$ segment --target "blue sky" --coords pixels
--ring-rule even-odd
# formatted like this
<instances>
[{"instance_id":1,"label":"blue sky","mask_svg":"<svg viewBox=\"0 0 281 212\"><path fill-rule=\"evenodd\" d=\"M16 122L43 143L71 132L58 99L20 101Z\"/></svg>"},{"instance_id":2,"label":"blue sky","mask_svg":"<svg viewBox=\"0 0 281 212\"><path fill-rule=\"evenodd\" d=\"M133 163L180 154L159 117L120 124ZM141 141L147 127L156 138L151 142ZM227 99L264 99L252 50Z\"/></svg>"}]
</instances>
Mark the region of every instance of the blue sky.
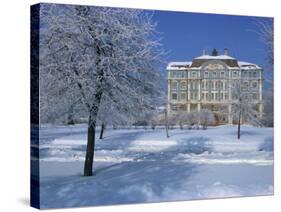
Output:
<instances>
[{"instance_id":1,"label":"blue sky","mask_svg":"<svg viewBox=\"0 0 281 212\"><path fill-rule=\"evenodd\" d=\"M258 29L254 19L259 19L269 21L273 20L269 18L260 18L245 16L223 15L209 14L195 13L179 12L155 11L153 18L158 24L156 30L160 32L159 36L162 38L163 49L167 52L167 62L172 61L189 61L194 57L202 55L202 50L205 49L210 53L214 47L219 51L219 54L223 54L223 49L228 48L229 55L235 57L239 60L255 63L263 67L266 67L265 56L266 58L265 46L260 40L259 36L257 33Z\"/></svg>"}]
</instances>

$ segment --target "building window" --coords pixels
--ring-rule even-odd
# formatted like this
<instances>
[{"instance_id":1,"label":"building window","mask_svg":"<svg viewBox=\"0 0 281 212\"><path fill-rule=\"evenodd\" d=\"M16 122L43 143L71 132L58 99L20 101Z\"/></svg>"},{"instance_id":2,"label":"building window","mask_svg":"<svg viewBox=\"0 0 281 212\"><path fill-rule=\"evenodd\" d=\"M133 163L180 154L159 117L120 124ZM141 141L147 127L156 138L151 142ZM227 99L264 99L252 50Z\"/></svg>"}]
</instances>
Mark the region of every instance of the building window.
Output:
<instances>
[{"instance_id":1,"label":"building window","mask_svg":"<svg viewBox=\"0 0 281 212\"><path fill-rule=\"evenodd\" d=\"M228 95L229 94L225 93L225 100L228 100Z\"/></svg>"},{"instance_id":2,"label":"building window","mask_svg":"<svg viewBox=\"0 0 281 212\"><path fill-rule=\"evenodd\" d=\"M217 72L215 71L213 71L212 74L214 78L217 76Z\"/></svg>"},{"instance_id":3,"label":"building window","mask_svg":"<svg viewBox=\"0 0 281 212\"><path fill-rule=\"evenodd\" d=\"M257 74L255 70L253 73L253 77L256 78L257 76Z\"/></svg>"},{"instance_id":4,"label":"building window","mask_svg":"<svg viewBox=\"0 0 281 212\"><path fill-rule=\"evenodd\" d=\"M194 94L194 100L198 100L198 93L196 91Z\"/></svg>"},{"instance_id":5,"label":"building window","mask_svg":"<svg viewBox=\"0 0 281 212\"><path fill-rule=\"evenodd\" d=\"M192 92L191 95L191 100L197 100L197 92Z\"/></svg>"},{"instance_id":6,"label":"building window","mask_svg":"<svg viewBox=\"0 0 281 212\"><path fill-rule=\"evenodd\" d=\"M172 93L172 100L177 100L177 93Z\"/></svg>"},{"instance_id":7,"label":"building window","mask_svg":"<svg viewBox=\"0 0 281 212\"><path fill-rule=\"evenodd\" d=\"M252 72L250 70L249 72L249 76L251 79L252 75Z\"/></svg>"},{"instance_id":8,"label":"building window","mask_svg":"<svg viewBox=\"0 0 281 212\"><path fill-rule=\"evenodd\" d=\"M209 72L207 71L206 72L205 70L204 75L206 78L209 76Z\"/></svg>"},{"instance_id":9,"label":"building window","mask_svg":"<svg viewBox=\"0 0 281 212\"><path fill-rule=\"evenodd\" d=\"M186 100L186 93L181 93L181 100Z\"/></svg>"},{"instance_id":10,"label":"building window","mask_svg":"<svg viewBox=\"0 0 281 212\"><path fill-rule=\"evenodd\" d=\"M195 78L196 76L196 72L194 70L192 73L192 77Z\"/></svg>"},{"instance_id":11,"label":"building window","mask_svg":"<svg viewBox=\"0 0 281 212\"><path fill-rule=\"evenodd\" d=\"M243 82L243 86L242 89L246 91L246 90L250 89L248 88L249 86L248 82Z\"/></svg>"},{"instance_id":12,"label":"building window","mask_svg":"<svg viewBox=\"0 0 281 212\"><path fill-rule=\"evenodd\" d=\"M197 89L197 83L193 81L191 84L192 85L192 89L195 90Z\"/></svg>"},{"instance_id":13,"label":"building window","mask_svg":"<svg viewBox=\"0 0 281 212\"><path fill-rule=\"evenodd\" d=\"M169 75L172 79L173 77L173 71L169 71Z\"/></svg>"},{"instance_id":14,"label":"building window","mask_svg":"<svg viewBox=\"0 0 281 212\"><path fill-rule=\"evenodd\" d=\"M173 90L177 90L177 81L176 83L175 81L171 83L172 87L171 85L172 89Z\"/></svg>"},{"instance_id":15,"label":"building window","mask_svg":"<svg viewBox=\"0 0 281 212\"><path fill-rule=\"evenodd\" d=\"M212 85L213 90L216 90L216 81L215 83L213 80Z\"/></svg>"},{"instance_id":16,"label":"building window","mask_svg":"<svg viewBox=\"0 0 281 212\"><path fill-rule=\"evenodd\" d=\"M223 93L220 93L220 99L222 102L223 98Z\"/></svg>"},{"instance_id":17,"label":"building window","mask_svg":"<svg viewBox=\"0 0 281 212\"><path fill-rule=\"evenodd\" d=\"M221 73L221 78L224 78L225 76L225 72L223 70Z\"/></svg>"},{"instance_id":18,"label":"building window","mask_svg":"<svg viewBox=\"0 0 281 212\"><path fill-rule=\"evenodd\" d=\"M181 82L181 90L185 90L186 88L186 82Z\"/></svg>"},{"instance_id":19,"label":"building window","mask_svg":"<svg viewBox=\"0 0 281 212\"><path fill-rule=\"evenodd\" d=\"M257 93L253 93L253 99L256 100L258 99Z\"/></svg>"},{"instance_id":20,"label":"building window","mask_svg":"<svg viewBox=\"0 0 281 212\"><path fill-rule=\"evenodd\" d=\"M221 81L219 81L219 89L222 90L223 90L223 82Z\"/></svg>"},{"instance_id":21,"label":"building window","mask_svg":"<svg viewBox=\"0 0 281 212\"><path fill-rule=\"evenodd\" d=\"M190 94L190 100L193 100L194 98L193 92L191 93Z\"/></svg>"},{"instance_id":22,"label":"building window","mask_svg":"<svg viewBox=\"0 0 281 212\"><path fill-rule=\"evenodd\" d=\"M247 77L247 71L243 71L242 74L243 77Z\"/></svg>"},{"instance_id":23,"label":"building window","mask_svg":"<svg viewBox=\"0 0 281 212\"><path fill-rule=\"evenodd\" d=\"M233 73L233 77L237 77L237 72L235 70Z\"/></svg>"},{"instance_id":24,"label":"building window","mask_svg":"<svg viewBox=\"0 0 281 212\"><path fill-rule=\"evenodd\" d=\"M252 88L255 89L257 88L258 84L257 82L253 82L252 84Z\"/></svg>"}]
</instances>

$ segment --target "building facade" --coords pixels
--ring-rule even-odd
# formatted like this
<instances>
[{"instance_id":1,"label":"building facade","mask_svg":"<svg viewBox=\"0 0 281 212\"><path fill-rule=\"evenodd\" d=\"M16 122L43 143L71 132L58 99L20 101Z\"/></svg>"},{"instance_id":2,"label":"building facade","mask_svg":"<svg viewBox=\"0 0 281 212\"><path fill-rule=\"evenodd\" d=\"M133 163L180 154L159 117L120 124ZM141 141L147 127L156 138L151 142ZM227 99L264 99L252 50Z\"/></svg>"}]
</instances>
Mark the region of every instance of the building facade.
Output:
<instances>
[{"instance_id":1,"label":"building facade","mask_svg":"<svg viewBox=\"0 0 281 212\"><path fill-rule=\"evenodd\" d=\"M233 116L232 105L233 101L232 94L232 82L238 80L242 84L243 92L251 96L251 101L254 101L258 113L261 119L263 111L263 69L257 65L252 63L239 61L235 58L229 56L226 48L223 55L214 56L208 55L203 50L203 55L195 58L191 61L183 62L170 62L167 67L168 101L167 105L168 113L172 113L176 111L198 112L203 109L207 109L213 112L216 120L216 124L233 123Z\"/></svg>"}]
</instances>

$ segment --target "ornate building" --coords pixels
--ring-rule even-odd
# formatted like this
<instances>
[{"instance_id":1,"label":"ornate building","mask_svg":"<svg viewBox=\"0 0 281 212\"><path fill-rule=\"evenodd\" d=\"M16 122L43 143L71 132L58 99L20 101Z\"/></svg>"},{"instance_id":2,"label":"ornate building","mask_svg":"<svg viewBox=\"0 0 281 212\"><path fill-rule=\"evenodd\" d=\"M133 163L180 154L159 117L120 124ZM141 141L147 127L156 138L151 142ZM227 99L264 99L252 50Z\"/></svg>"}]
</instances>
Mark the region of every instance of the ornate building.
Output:
<instances>
[{"instance_id":1,"label":"ornate building","mask_svg":"<svg viewBox=\"0 0 281 212\"><path fill-rule=\"evenodd\" d=\"M228 52L226 48L223 55L213 56L207 55L203 50L203 55L195 58L189 62L172 62L167 65L168 95L168 113L179 110L188 112L199 111L203 109L208 109L214 113L217 124L229 123L233 123L233 117L232 104L233 100L232 95L232 89L231 84L235 79L239 79L242 84L243 92L251 96L251 101L254 101L255 105L260 117L262 116L263 108L263 69L255 64L239 61L235 58L228 56Z\"/></svg>"}]
</instances>

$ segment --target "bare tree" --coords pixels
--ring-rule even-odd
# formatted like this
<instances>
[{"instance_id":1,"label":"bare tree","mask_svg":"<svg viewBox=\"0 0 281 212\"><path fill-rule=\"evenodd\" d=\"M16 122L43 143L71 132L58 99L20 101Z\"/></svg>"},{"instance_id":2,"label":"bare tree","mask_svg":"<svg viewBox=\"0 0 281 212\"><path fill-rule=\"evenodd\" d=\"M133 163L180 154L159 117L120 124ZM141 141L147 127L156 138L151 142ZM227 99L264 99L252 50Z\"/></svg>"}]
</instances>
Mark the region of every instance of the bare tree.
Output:
<instances>
[{"instance_id":1,"label":"bare tree","mask_svg":"<svg viewBox=\"0 0 281 212\"><path fill-rule=\"evenodd\" d=\"M41 8L40 61L40 74L46 83L42 83L40 90L45 92L45 102L40 101L42 105L56 113L58 105L67 110L72 103L77 101L77 114L82 115L86 114L88 118L88 127L87 146L84 169L84 176L92 176L95 142L95 137L99 111L102 104L104 95L110 98L115 103L117 111L128 111L132 108L149 105L153 102L153 98L158 92L158 82L160 74L155 67L162 55L159 42L154 35L155 24L151 21L151 16L139 10L81 6L67 5L41 4ZM55 103L49 104L49 98Z\"/></svg>"},{"instance_id":2,"label":"bare tree","mask_svg":"<svg viewBox=\"0 0 281 212\"><path fill-rule=\"evenodd\" d=\"M232 111L234 119L236 120L238 125L237 134L237 139L240 139L241 135L241 127L242 121L250 123L256 125L261 125L259 114L257 106L257 100L254 99L252 95L245 86L242 79L236 79L231 82L232 102Z\"/></svg>"}]
</instances>

